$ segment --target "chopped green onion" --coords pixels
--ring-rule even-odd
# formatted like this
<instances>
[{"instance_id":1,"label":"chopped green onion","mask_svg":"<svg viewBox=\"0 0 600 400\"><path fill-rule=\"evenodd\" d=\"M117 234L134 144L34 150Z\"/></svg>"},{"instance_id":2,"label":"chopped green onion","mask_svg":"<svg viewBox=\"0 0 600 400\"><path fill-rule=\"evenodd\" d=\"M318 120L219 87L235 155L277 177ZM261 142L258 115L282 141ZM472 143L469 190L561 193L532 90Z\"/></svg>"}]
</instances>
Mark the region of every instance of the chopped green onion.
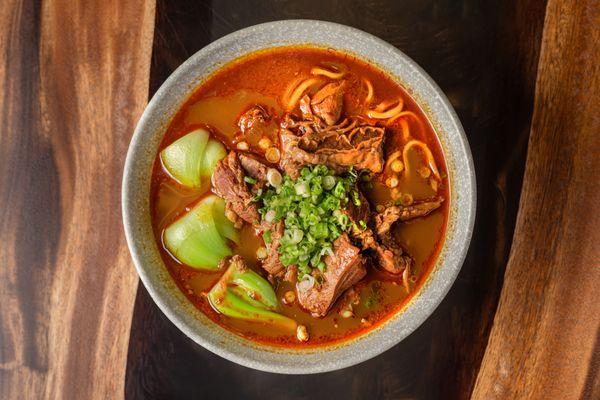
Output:
<instances>
[{"instance_id":1,"label":"chopped green onion","mask_svg":"<svg viewBox=\"0 0 600 400\"><path fill-rule=\"evenodd\" d=\"M304 235L304 232L301 230L296 228L291 230L291 236L290 243L299 243L302 239Z\"/></svg>"},{"instance_id":2,"label":"chopped green onion","mask_svg":"<svg viewBox=\"0 0 600 400\"><path fill-rule=\"evenodd\" d=\"M334 178L334 172L324 165L303 167L298 178L293 181L287 174L283 178L281 184L276 188L266 188L260 197L263 203L260 213L263 220L272 223L280 221L284 221L284 233L280 241L279 252L281 261L285 266L297 265L300 279L315 268L324 269L325 265L322 260L323 256L331 253L332 244L335 239L352 227L348 216L341 211L349 202L352 194L356 179L356 173L350 173Z\"/></svg>"},{"instance_id":3,"label":"chopped green onion","mask_svg":"<svg viewBox=\"0 0 600 400\"><path fill-rule=\"evenodd\" d=\"M359 206L361 205L361 201L359 195L357 191L353 191L352 194L352 200L354 204L354 205Z\"/></svg>"},{"instance_id":4,"label":"chopped green onion","mask_svg":"<svg viewBox=\"0 0 600 400\"><path fill-rule=\"evenodd\" d=\"M271 231L265 231L263 234L263 240L265 244L270 244L272 241L272 235Z\"/></svg>"},{"instance_id":5,"label":"chopped green onion","mask_svg":"<svg viewBox=\"0 0 600 400\"><path fill-rule=\"evenodd\" d=\"M335 177L329 175L323 178L323 188L327 190L330 190L335 186L336 182Z\"/></svg>"},{"instance_id":6,"label":"chopped green onion","mask_svg":"<svg viewBox=\"0 0 600 400\"><path fill-rule=\"evenodd\" d=\"M256 179L253 178L248 176L245 176L244 179L245 182L251 184L255 184L257 183Z\"/></svg>"},{"instance_id":7,"label":"chopped green onion","mask_svg":"<svg viewBox=\"0 0 600 400\"><path fill-rule=\"evenodd\" d=\"M266 213L264 218L265 220L266 221L270 223L274 221L276 217L276 212L272 210L271 210Z\"/></svg>"},{"instance_id":8,"label":"chopped green onion","mask_svg":"<svg viewBox=\"0 0 600 400\"><path fill-rule=\"evenodd\" d=\"M307 196L309 195L309 189L307 184L303 182L295 185L294 187L297 195L306 197Z\"/></svg>"}]
</instances>

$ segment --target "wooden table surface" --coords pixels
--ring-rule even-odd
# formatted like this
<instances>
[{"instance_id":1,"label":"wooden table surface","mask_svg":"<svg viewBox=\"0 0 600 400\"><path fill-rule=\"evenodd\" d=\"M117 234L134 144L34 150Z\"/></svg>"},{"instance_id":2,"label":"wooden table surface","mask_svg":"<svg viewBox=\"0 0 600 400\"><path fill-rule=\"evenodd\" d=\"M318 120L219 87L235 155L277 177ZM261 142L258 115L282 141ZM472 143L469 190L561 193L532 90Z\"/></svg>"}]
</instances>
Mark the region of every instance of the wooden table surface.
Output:
<instances>
[{"instance_id":1,"label":"wooden table surface","mask_svg":"<svg viewBox=\"0 0 600 400\"><path fill-rule=\"evenodd\" d=\"M253 398L520 399L600 399L600 181L600 117L600 4L595 0L527 0L516 3L466 0L343 1L327 0L296 1L86 0L5 0L0 8L0 308L0 399L102 399ZM406 340L378 357L354 367L321 375L285 376L254 371L219 358L186 338L158 310L138 281L125 244L120 215L120 183L126 150L136 123L148 99L172 71L197 50L225 34L253 24L287 18L325 19L357 27L387 40L418 62L440 85L459 114L472 148L477 176L478 200L476 228L467 259L454 287L432 316Z\"/></svg>"}]
</instances>

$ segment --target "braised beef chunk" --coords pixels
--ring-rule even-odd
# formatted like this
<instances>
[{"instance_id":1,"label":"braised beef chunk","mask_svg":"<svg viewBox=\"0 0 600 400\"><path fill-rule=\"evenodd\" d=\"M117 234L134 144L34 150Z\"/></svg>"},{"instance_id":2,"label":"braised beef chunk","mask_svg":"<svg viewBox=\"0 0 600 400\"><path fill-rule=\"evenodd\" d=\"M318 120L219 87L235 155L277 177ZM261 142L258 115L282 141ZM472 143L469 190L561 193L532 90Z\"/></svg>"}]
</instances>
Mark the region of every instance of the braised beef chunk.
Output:
<instances>
[{"instance_id":1,"label":"braised beef chunk","mask_svg":"<svg viewBox=\"0 0 600 400\"><path fill-rule=\"evenodd\" d=\"M378 262L379 266L388 272L394 274L400 274L407 268L411 267L414 261L409 255L405 253L400 244L397 243L391 232L390 232L378 237L379 241L375 243L374 248L375 257Z\"/></svg>"},{"instance_id":2,"label":"braised beef chunk","mask_svg":"<svg viewBox=\"0 0 600 400\"><path fill-rule=\"evenodd\" d=\"M376 215L375 220L376 231L378 235L382 235L388 232L393 224L397 221L404 222L408 221L412 219L426 216L440 207L443 199L440 197L434 199L415 203L409 206L395 206L387 207L383 212Z\"/></svg>"},{"instance_id":3,"label":"braised beef chunk","mask_svg":"<svg viewBox=\"0 0 600 400\"><path fill-rule=\"evenodd\" d=\"M259 181L266 181L268 168L266 165L252 157L244 154L239 154L239 160L242 167L245 171L247 175Z\"/></svg>"},{"instance_id":4,"label":"braised beef chunk","mask_svg":"<svg viewBox=\"0 0 600 400\"><path fill-rule=\"evenodd\" d=\"M334 125L340 118L343 106L343 95L344 81L339 82L335 82L327 84L314 95L310 103L312 111L328 125Z\"/></svg>"},{"instance_id":5,"label":"braised beef chunk","mask_svg":"<svg viewBox=\"0 0 600 400\"><path fill-rule=\"evenodd\" d=\"M239 159L236 153L232 151L223 159L217 163L212 176L212 183L214 191L217 195L225 200L227 209L231 211L245 221L252 224L260 220L257 204L252 201L254 197L244 180L245 174L240 164ZM237 222L228 215L232 222Z\"/></svg>"},{"instance_id":6,"label":"braised beef chunk","mask_svg":"<svg viewBox=\"0 0 600 400\"><path fill-rule=\"evenodd\" d=\"M263 261L262 266L271 276L279 276L285 271L285 266L281 262L279 258L278 249L280 244L280 240L284 232L284 225L283 221L279 221L273 226L265 226L265 232L270 231L270 239L269 243L266 243L267 253L267 258Z\"/></svg>"},{"instance_id":7,"label":"braised beef chunk","mask_svg":"<svg viewBox=\"0 0 600 400\"><path fill-rule=\"evenodd\" d=\"M282 151L282 156L280 160L280 168L284 170L292 179L296 179L299 175L301 169L304 165L316 163L318 159L315 155L300 151L299 144L300 137L296 136L290 132L284 132L280 136ZM294 156L293 153L297 153Z\"/></svg>"},{"instance_id":8,"label":"braised beef chunk","mask_svg":"<svg viewBox=\"0 0 600 400\"><path fill-rule=\"evenodd\" d=\"M347 234L343 234L334 241L333 248L333 255L324 257L324 261L326 265L325 271L322 275L322 282L318 282L312 287L305 285L301 282L297 285L298 299L301 306L308 311L315 317L321 317L325 316L330 308L338 297L345 291L362 279L366 274L365 261L358 248L351 243Z\"/></svg>"},{"instance_id":9,"label":"braised beef chunk","mask_svg":"<svg viewBox=\"0 0 600 400\"><path fill-rule=\"evenodd\" d=\"M405 268L409 268L413 262L412 258L404 252L401 245L397 243L391 232L388 232L376 235L373 231L370 217L371 213L370 206L367 199L363 195L357 188L358 194L359 206L353 202L349 202L347 206L343 211L349 218L353 225L350 234L355 243L359 244L363 250L368 250L369 253L373 254L378 265L383 269L393 274L398 274L403 272ZM365 221L364 225L359 221Z\"/></svg>"},{"instance_id":10,"label":"braised beef chunk","mask_svg":"<svg viewBox=\"0 0 600 400\"><path fill-rule=\"evenodd\" d=\"M279 128L272 115L270 115L265 106L255 105L241 115L238 120L238 125L240 129L241 133L236 136L238 140L247 142L252 147L257 147L261 139L267 138L276 143Z\"/></svg>"},{"instance_id":11,"label":"braised beef chunk","mask_svg":"<svg viewBox=\"0 0 600 400\"><path fill-rule=\"evenodd\" d=\"M261 130L264 126L268 124L270 117L266 110L262 106L256 105L251 108L240 116L238 120L238 125L243 135L250 134L252 130Z\"/></svg>"},{"instance_id":12,"label":"braised beef chunk","mask_svg":"<svg viewBox=\"0 0 600 400\"><path fill-rule=\"evenodd\" d=\"M318 122L304 121L294 121L290 118L284 123L280 135L282 150L281 167L293 177L297 176L299 169L305 165L324 164L338 172L346 171L350 166L360 170L368 170L375 173L381 172L384 164L383 153L383 145L385 133L384 128L370 125L358 119L345 119L340 124L323 128Z\"/></svg>"},{"instance_id":13,"label":"braised beef chunk","mask_svg":"<svg viewBox=\"0 0 600 400\"><path fill-rule=\"evenodd\" d=\"M359 206L350 201L343 211L349 218L353 225L350 235L355 243L359 244L363 250L368 250L374 257L380 267L386 271L393 274L401 274L406 268L410 268L414 262L412 258L406 253L389 230L373 233L370 216L371 212L368 201L357 188L358 194ZM417 216L417 211L403 213L405 219L408 215ZM360 221L365 221L365 226L361 226ZM427 207L423 207L418 210L423 210L428 209ZM436 204L441 204L441 200ZM431 208L431 211L436 208Z\"/></svg>"}]
</instances>

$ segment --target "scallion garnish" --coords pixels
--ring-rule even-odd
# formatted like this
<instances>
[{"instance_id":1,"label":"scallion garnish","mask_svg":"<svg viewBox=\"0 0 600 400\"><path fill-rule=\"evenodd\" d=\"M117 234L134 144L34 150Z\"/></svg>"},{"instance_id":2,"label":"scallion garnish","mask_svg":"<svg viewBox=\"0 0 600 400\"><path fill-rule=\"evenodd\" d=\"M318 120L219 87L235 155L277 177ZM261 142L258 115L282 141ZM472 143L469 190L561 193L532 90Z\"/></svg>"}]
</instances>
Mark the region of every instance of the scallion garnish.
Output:
<instances>
[{"instance_id":1,"label":"scallion garnish","mask_svg":"<svg viewBox=\"0 0 600 400\"><path fill-rule=\"evenodd\" d=\"M281 261L285 266L297 265L300 279L315 268L323 271L325 267L322 257L332 252L332 244L342 233L348 231L352 226L348 217L340 211L348 204L350 193L354 204L360 201L357 192L353 191L357 176L353 170L342 176L334 178L334 172L323 165L304 167L296 180L292 180L287 174L279 187L266 189L260 197L264 203L260 211L263 220L273 223L284 220L284 232L278 249Z\"/></svg>"}]
</instances>

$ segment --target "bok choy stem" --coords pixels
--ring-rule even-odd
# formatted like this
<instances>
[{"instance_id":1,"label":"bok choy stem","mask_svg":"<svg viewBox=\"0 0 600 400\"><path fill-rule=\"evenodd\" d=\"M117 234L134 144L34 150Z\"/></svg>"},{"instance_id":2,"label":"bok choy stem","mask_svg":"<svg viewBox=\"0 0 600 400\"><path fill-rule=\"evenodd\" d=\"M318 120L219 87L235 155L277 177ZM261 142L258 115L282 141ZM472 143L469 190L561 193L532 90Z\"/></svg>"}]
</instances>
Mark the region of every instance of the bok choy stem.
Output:
<instances>
[{"instance_id":1,"label":"bok choy stem","mask_svg":"<svg viewBox=\"0 0 600 400\"><path fill-rule=\"evenodd\" d=\"M278 304L275 292L268 282L257 273L246 267L241 257L237 255L231 258L230 266L208 294L209 301L213 308L224 315L234 318L276 326L286 330L295 330L297 325L295 321L287 317L277 313Z\"/></svg>"}]
</instances>

